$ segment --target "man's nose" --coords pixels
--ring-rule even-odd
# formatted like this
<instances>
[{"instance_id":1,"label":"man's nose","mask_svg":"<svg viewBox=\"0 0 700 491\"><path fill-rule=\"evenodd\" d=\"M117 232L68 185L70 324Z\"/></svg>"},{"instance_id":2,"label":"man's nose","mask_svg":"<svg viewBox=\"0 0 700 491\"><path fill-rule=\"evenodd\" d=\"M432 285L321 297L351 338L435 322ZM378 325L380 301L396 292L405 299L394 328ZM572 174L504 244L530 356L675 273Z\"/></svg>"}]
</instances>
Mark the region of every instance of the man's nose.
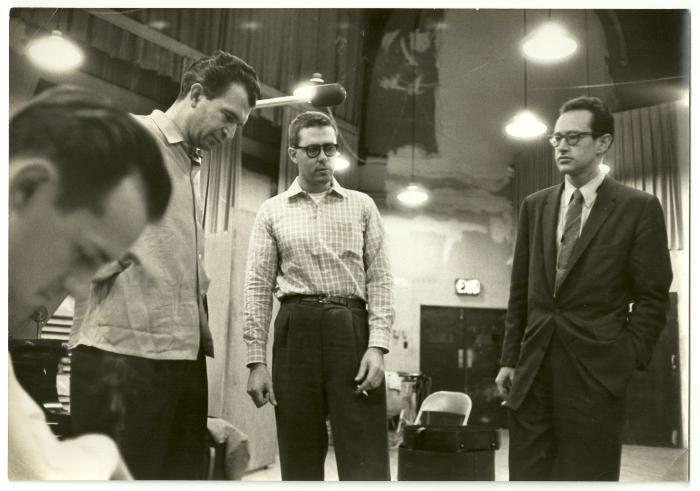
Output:
<instances>
[{"instance_id":1,"label":"man's nose","mask_svg":"<svg viewBox=\"0 0 700 491\"><path fill-rule=\"evenodd\" d=\"M226 127L223 129L224 135L224 140L230 140L234 138L236 132L237 126L238 125L234 125Z\"/></svg>"}]
</instances>

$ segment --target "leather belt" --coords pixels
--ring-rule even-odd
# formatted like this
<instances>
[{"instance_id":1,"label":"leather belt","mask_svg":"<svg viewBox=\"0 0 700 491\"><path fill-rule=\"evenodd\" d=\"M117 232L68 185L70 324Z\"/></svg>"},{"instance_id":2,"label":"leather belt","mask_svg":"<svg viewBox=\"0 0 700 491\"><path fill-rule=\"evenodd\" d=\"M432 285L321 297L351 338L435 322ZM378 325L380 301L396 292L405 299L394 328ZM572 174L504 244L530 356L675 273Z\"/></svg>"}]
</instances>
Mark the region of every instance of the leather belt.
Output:
<instances>
[{"instance_id":1,"label":"leather belt","mask_svg":"<svg viewBox=\"0 0 700 491\"><path fill-rule=\"evenodd\" d=\"M312 302L320 304L332 304L341 305L350 308L365 308L366 304L364 300L356 298L352 298L337 296L332 296L323 294L321 295L288 295L282 298L281 303L289 303Z\"/></svg>"}]
</instances>

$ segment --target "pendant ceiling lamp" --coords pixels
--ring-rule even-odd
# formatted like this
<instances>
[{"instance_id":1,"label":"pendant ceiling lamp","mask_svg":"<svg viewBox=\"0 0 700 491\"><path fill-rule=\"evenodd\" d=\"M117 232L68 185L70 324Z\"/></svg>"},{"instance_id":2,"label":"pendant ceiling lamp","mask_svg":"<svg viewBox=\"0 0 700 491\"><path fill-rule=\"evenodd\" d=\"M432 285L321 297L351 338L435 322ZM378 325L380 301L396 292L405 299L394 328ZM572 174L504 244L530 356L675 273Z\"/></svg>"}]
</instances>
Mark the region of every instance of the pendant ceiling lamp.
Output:
<instances>
[{"instance_id":1,"label":"pendant ceiling lamp","mask_svg":"<svg viewBox=\"0 0 700 491\"><path fill-rule=\"evenodd\" d=\"M350 162L338 153L333 159L333 167L334 171L342 171L350 167Z\"/></svg>"},{"instance_id":2,"label":"pendant ceiling lamp","mask_svg":"<svg viewBox=\"0 0 700 491\"><path fill-rule=\"evenodd\" d=\"M29 57L36 65L45 70L56 72L63 72L75 69L80 66L83 60L83 54L81 49L74 43L63 36L60 30L55 30L48 36L42 36L30 42L27 47L27 52Z\"/></svg>"},{"instance_id":3,"label":"pendant ceiling lamp","mask_svg":"<svg viewBox=\"0 0 700 491\"><path fill-rule=\"evenodd\" d=\"M505 128L506 133L514 138L523 139L531 139L536 138L546 133L547 127L545 123L533 112L528 110L527 87L527 58L524 58L524 109L515 115L508 123ZM526 11L523 9L523 32L526 32Z\"/></svg>"},{"instance_id":4,"label":"pendant ceiling lamp","mask_svg":"<svg viewBox=\"0 0 700 491\"><path fill-rule=\"evenodd\" d=\"M572 55L577 50L577 43L568 33L563 26L551 21L551 8L549 14L549 21L538 28L529 36L525 37L522 44L522 50L527 57L535 61L542 62L556 62L564 59Z\"/></svg>"},{"instance_id":5,"label":"pendant ceiling lamp","mask_svg":"<svg viewBox=\"0 0 700 491\"><path fill-rule=\"evenodd\" d=\"M425 203L429 197L428 192L415 182L415 157L416 135L416 108L417 86L415 82L417 79L417 63L413 61L413 81L412 88L407 90L412 90L411 96L412 110L412 134L411 157L411 177L409 185L400 192L397 196L398 200L407 206L416 207ZM419 20L420 18L418 13L416 13L415 29L414 34L411 39L411 49L414 60L416 59L416 49L415 45L418 35Z\"/></svg>"}]
</instances>

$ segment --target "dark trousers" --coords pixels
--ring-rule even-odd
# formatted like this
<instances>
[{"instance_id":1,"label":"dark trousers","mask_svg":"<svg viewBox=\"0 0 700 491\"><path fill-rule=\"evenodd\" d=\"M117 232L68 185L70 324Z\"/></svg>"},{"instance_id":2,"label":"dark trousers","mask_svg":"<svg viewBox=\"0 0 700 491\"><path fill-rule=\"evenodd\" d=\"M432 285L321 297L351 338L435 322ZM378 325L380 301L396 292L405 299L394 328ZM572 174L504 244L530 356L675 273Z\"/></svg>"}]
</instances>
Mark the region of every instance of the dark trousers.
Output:
<instances>
[{"instance_id":1,"label":"dark trousers","mask_svg":"<svg viewBox=\"0 0 700 491\"><path fill-rule=\"evenodd\" d=\"M208 393L205 357L201 351L197 360L156 360L117 354L86 346L79 346L72 351L71 372L71 423L73 434L104 433L115 440L124 459L135 479L168 479L191 480L206 478L208 450L206 421L207 417Z\"/></svg>"},{"instance_id":2,"label":"dark trousers","mask_svg":"<svg viewBox=\"0 0 700 491\"><path fill-rule=\"evenodd\" d=\"M622 430L625 418L625 398L614 396L587 372L567 349L555 332L532 387L518 411L509 410L509 466L510 480L619 481Z\"/></svg>"},{"instance_id":3,"label":"dark trousers","mask_svg":"<svg viewBox=\"0 0 700 491\"><path fill-rule=\"evenodd\" d=\"M324 462L328 447L326 419L330 419L334 446L340 480L390 480L387 435L386 395L384 382L366 396L355 394L355 377L368 343L367 309L302 301L298 303L283 303L275 321L272 373L274 389L277 401L276 418L282 480L324 480Z\"/></svg>"}]
</instances>

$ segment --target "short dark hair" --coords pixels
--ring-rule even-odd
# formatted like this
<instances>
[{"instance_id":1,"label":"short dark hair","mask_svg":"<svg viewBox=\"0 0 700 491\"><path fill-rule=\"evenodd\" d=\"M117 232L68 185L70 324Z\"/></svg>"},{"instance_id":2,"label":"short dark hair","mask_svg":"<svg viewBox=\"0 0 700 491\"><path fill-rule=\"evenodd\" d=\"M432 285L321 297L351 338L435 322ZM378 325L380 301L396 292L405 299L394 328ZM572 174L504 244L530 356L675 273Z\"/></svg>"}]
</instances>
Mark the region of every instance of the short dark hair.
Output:
<instances>
[{"instance_id":1,"label":"short dark hair","mask_svg":"<svg viewBox=\"0 0 700 491\"><path fill-rule=\"evenodd\" d=\"M86 208L101 214L106 196L127 176L136 175L142 179L149 221L156 221L161 218L168 204L172 186L161 152L153 136L135 118L105 98L76 87L64 86L48 90L31 101L11 118L9 124L9 158L45 158L57 168L61 189L55 204L63 210Z\"/></svg>"},{"instance_id":2,"label":"short dark hair","mask_svg":"<svg viewBox=\"0 0 700 491\"><path fill-rule=\"evenodd\" d=\"M321 112L315 111L305 111L307 112L300 113L290 124L288 131L289 146L293 147L299 144L299 133L302 129L310 127L325 127L329 126L333 128L337 137L338 131L336 123L327 115Z\"/></svg>"},{"instance_id":3,"label":"short dark hair","mask_svg":"<svg viewBox=\"0 0 700 491\"><path fill-rule=\"evenodd\" d=\"M210 100L220 96L234 83L241 84L247 92L249 107L254 108L260 96L260 89L257 72L243 60L229 53L220 50L211 55L200 59L191 64L182 77L178 99L184 98L189 92L194 83L200 83L203 87L205 96Z\"/></svg>"},{"instance_id":4,"label":"short dark hair","mask_svg":"<svg viewBox=\"0 0 700 491\"><path fill-rule=\"evenodd\" d=\"M605 104L598 97L592 97L582 96L567 101L562 105L559 111L560 115L570 111L579 110L586 110L592 113L591 128L593 138L596 138L607 133L614 137L614 119L612 114Z\"/></svg>"}]
</instances>

